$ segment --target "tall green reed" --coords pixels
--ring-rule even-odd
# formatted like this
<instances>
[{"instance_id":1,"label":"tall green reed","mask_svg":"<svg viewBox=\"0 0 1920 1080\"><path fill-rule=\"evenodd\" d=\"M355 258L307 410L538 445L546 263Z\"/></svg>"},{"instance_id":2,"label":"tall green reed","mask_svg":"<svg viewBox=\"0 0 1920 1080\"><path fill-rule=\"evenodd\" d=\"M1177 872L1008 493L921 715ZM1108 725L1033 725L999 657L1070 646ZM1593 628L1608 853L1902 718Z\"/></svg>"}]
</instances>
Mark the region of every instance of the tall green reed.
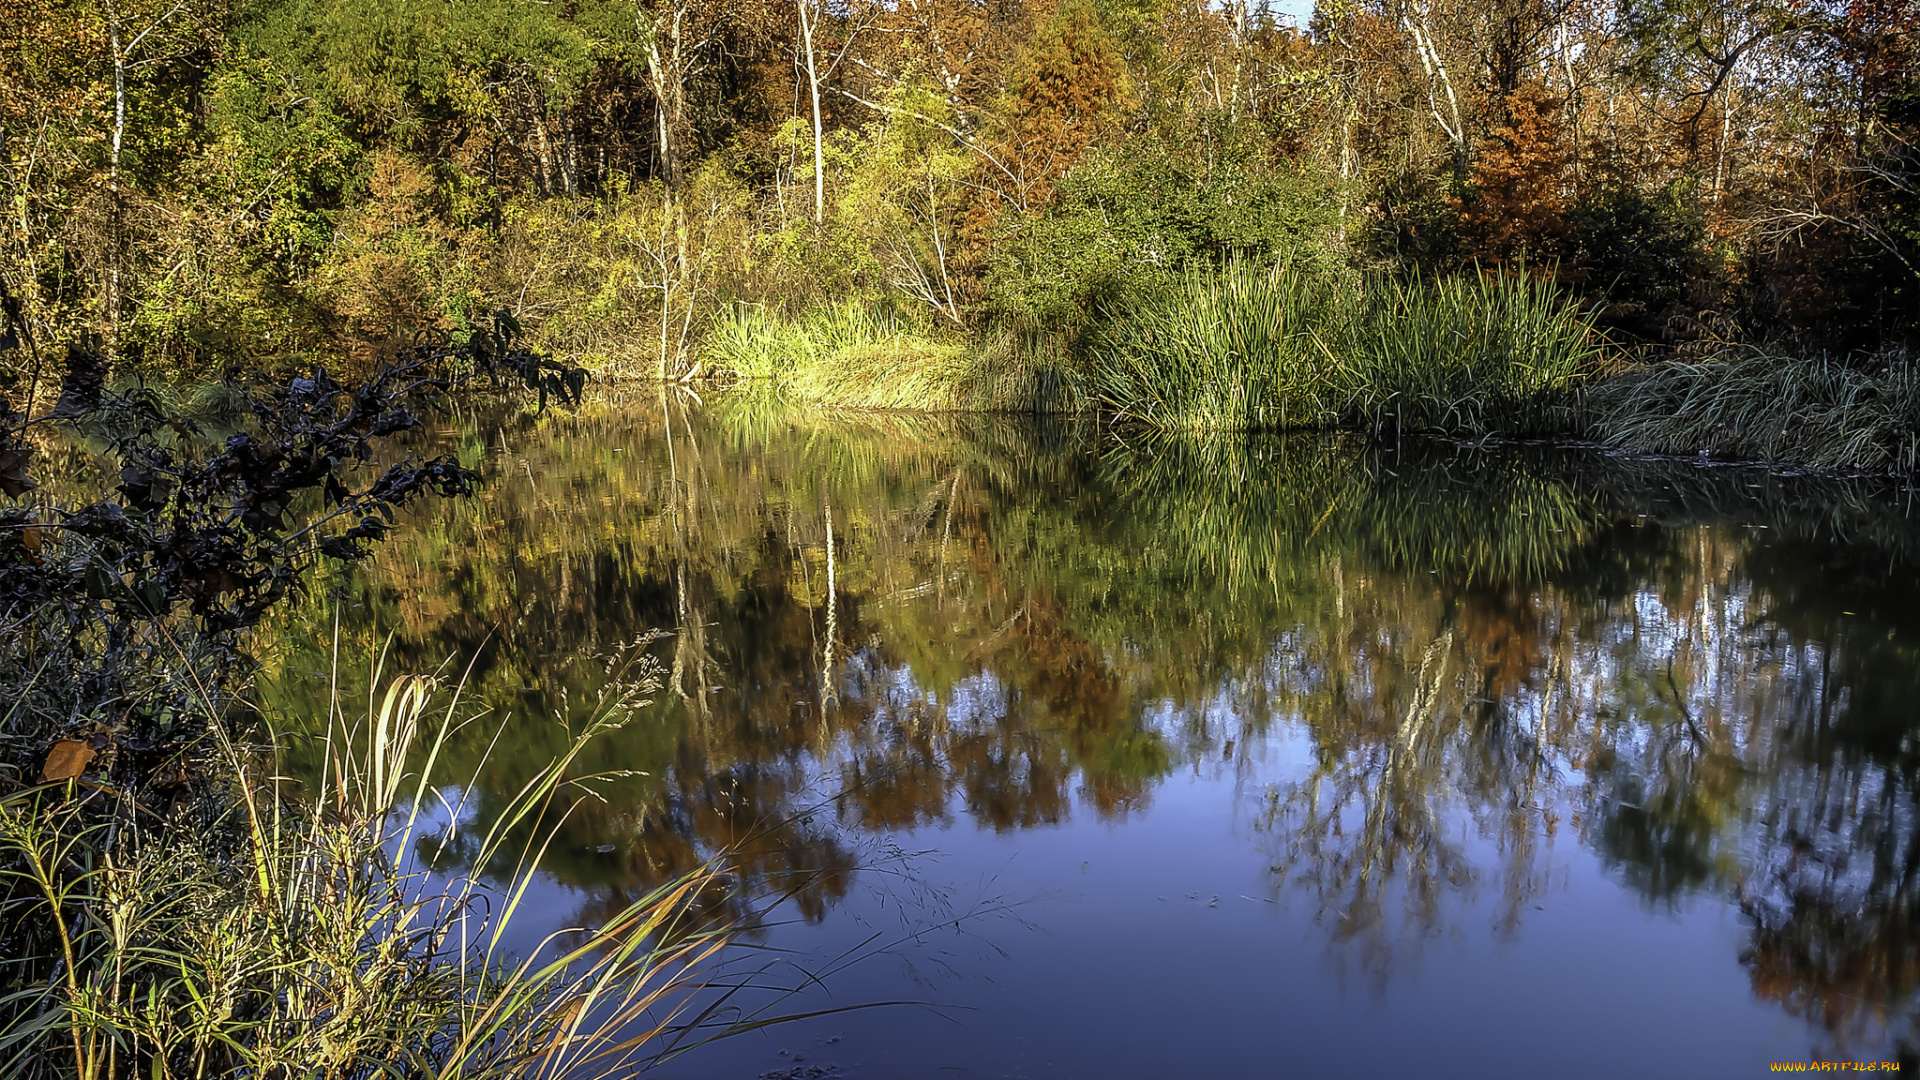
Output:
<instances>
[{"instance_id":1,"label":"tall green reed","mask_svg":"<svg viewBox=\"0 0 1920 1080\"><path fill-rule=\"evenodd\" d=\"M1556 394L1597 362L1600 344L1590 319L1562 300L1551 285L1524 275L1478 274L1431 281L1339 274L1289 263L1270 268L1237 262L1220 270L1189 270L1164 296L1116 316L1099 330L1094 347L1093 378L1104 405L1123 418L1166 429L1236 430L1349 427L1486 434L1537 431L1548 425Z\"/></svg>"}]
</instances>

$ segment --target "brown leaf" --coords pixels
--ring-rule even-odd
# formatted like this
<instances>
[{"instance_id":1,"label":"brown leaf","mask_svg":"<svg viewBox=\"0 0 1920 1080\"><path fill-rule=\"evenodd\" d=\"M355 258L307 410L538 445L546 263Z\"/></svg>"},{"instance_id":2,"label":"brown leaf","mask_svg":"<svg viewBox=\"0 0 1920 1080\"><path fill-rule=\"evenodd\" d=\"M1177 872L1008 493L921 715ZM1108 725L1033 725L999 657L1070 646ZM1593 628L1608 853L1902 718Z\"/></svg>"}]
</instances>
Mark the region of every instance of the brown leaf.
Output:
<instances>
[{"instance_id":1,"label":"brown leaf","mask_svg":"<svg viewBox=\"0 0 1920 1080\"><path fill-rule=\"evenodd\" d=\"M70 740L62 740L55 743L49 751L42 773L42 781L49 782L65 780L81 775L96 755L94 749L85 742Z\"/></svg>"}]
</instances>

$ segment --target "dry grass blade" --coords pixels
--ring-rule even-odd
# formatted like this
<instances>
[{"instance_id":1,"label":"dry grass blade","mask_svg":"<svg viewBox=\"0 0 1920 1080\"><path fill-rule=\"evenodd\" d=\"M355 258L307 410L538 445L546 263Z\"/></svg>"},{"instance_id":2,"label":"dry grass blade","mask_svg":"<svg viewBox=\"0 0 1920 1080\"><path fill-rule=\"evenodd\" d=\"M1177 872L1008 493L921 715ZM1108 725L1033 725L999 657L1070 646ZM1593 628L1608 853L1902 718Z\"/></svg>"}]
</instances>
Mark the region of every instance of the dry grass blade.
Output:
<instances>
[{"instance_id":1,"label":"dry grass blade","mask_svg":"<svg viewBox=\"0 0 1920 1080\"><path fill-rule=\"evenodd\" d=\"M118 1078L139 1062L142 1076L487 1077L623 1075L666 1048L659 1036L679 1016L704 968L734 937L729 926L697 923L697 897L720 879L712 865L654 891L596 929L554 931L530 956L508 956L505 941L557 827L578 800L581 753L619 722L598 714L482 830L472 866L513 865L504 888L488 887L474 873L447 877L418 866L415 839L437 783L431 772L458 723L461 680L446 694L437 676L402 675L358 724L333 716L313 740L324 752L307 797L288 798L270 756L221 737L226 811L204 831L160 828L114 837L108 825L82 826L65 784L23 789L0 798L0 867L10 895L50 922L57 981L1 996L0 1071L13 1076L31 1062L45 1077ZM446 827L468 827L456 809ZM437 723L426 720L444 695Z\"/></svg>"}]
</instances>

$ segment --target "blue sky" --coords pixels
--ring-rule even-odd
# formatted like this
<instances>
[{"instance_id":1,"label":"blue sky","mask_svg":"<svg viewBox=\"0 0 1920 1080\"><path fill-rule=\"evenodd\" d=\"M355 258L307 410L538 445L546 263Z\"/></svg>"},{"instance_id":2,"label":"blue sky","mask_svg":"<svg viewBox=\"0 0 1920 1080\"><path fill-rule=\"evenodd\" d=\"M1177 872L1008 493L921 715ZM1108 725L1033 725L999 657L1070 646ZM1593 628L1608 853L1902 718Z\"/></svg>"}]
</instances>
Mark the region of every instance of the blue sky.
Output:
<instances>
[{"instance_id":1,"label":"blue sky","mask_svg":"<svg viewBox=\"0 0 1920 1080\"><path fill-rule=\"evenodd\" d=\"M1272 0L1271 8L1276 14L1293 15L1296 25L1303 29L1308 25L1313 9L1313 0Z\"/></svg>"}]
</instances>

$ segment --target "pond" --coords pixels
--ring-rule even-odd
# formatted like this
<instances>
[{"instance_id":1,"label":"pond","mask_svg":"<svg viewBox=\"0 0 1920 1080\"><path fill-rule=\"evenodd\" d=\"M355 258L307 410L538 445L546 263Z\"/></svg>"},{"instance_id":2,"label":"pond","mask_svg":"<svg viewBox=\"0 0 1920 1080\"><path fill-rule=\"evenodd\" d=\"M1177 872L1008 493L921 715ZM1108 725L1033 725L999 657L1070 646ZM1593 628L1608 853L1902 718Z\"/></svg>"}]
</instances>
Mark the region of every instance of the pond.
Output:
<instances>
[{"instance_id":1,"label":"pond","mask_svg":"<svg viewBox=\"0 0 1920 1080\"><path fill-rule=\"evenodd\" d=\"M1156 441L1095 426L969 417L821 414L755 397L643 396L579 416L480 413L431 435L490 478L480 499L425 506L375 557L275 621L268 694L287 713L318 709L337 619L350 670L383 644L387 674L471 667L465 700L491 711L462 734L443 776L479 775L476 799L503 800L597 708L639 698L630 658L652 655L657 686L595 750L594 768L621 770L561 826L537 900L547 927L582 924L736 844L747 963L760 983L797 989L731 1004L782 1013L842 1010L701 1046L660 1070L676 1077L1132 1077L1294 1075L1752 1075L1774 1060L1891 1060L1913 1037L1920 955L1916 781L1920 760L1920 519L1893 485L1562 449L1338 436Z\"/></svg>"}]
</instances>

